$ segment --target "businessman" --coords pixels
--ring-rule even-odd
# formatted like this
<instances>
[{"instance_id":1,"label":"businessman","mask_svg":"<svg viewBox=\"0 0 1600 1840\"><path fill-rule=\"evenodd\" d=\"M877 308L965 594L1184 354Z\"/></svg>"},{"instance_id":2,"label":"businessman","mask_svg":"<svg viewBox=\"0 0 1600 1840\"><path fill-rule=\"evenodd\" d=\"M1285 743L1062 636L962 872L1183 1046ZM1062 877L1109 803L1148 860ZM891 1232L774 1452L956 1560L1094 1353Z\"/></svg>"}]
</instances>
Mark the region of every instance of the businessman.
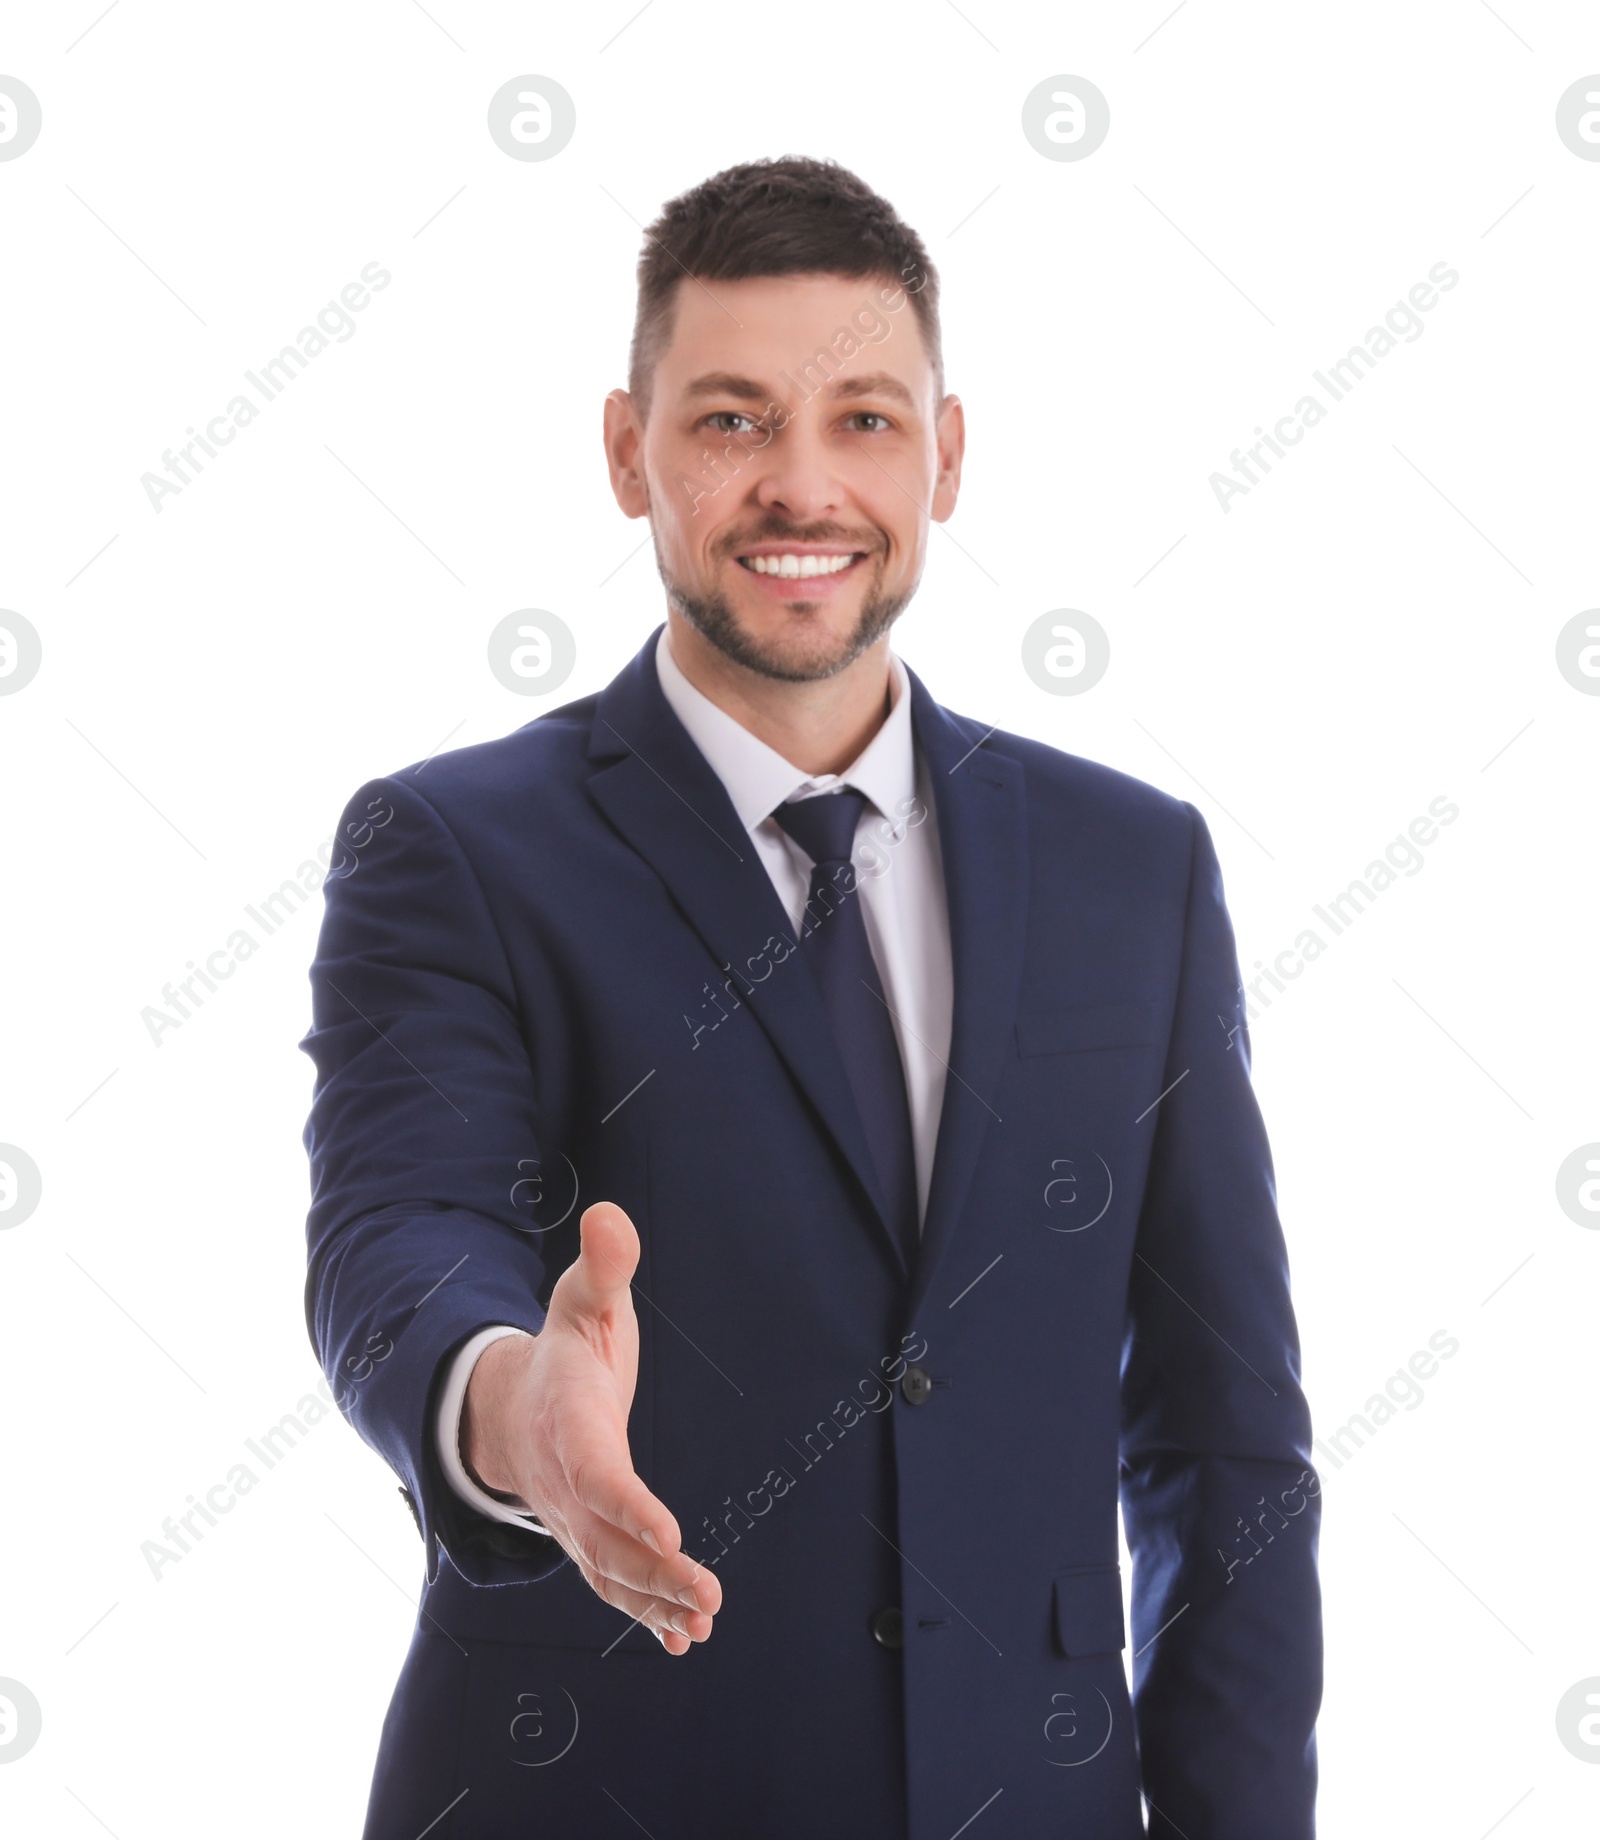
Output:
<instances>
[{"instance_id":1,"label":"businessman","mask_svg":"<svg viewBox=\"0 0 1600 1840\"><path fill-rule=\"evenodd\" d=\"M666 616L610 684L513 732L368 781L346 806L312 978L308 1327L344 1412L396 1472L425 1544L421 1610L378 1747L365 1840L480 1840L513 1835L871 1840L1084 1839L1167 1840L1312 1840L1322 1657L1316 1555L1320 1503L1270 1151L1253 1091L1236 951L1214 846L1199 810L1134 778L943 708L889 644L961 484L964 412L943 381L936 273L918 236L864 183L833 163L791 157L730 168L671 202L645 237L628 385L605 401L604 450L618 506L650 527ZM1118 1502L1133 1563L1125 1625Z\"/></svg>"}]
</instances>

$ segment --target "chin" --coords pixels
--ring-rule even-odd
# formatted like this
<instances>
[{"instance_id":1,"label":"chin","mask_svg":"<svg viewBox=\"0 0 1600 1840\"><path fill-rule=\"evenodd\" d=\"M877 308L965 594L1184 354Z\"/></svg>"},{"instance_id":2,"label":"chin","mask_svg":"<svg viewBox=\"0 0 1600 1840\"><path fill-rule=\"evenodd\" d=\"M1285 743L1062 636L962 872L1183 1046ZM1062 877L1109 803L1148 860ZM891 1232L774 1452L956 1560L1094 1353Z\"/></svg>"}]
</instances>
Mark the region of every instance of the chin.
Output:
<instances>
[{"instance_id":1,"label":"chin","mask_svg":"<svg viewBox=\"0 0 1600 1840\"><path fill-rule=\"evenodd\" d=\"M764 609L756 617L742 612L735 616L742 650L751 662L758 656L769 674L799 681L827 678L845 669L883 635L876 620L864 620L862 611L795 603L778 610Z\"/></svg>"},{"instance_id":2,"label":"chin","mask_svg":"<svg viewBox=\"0 0 1600 1840\"><path fill-rule=\"evenodd\" d=\"M814 681L837 675L881 637L899 609L884 618L881 602L854 611L799 602L757 611L739 608L722 595L700 597L673 590L671 602L687 623L728 659L760 675L784 681Z\"/></svg>"}]
</instances>

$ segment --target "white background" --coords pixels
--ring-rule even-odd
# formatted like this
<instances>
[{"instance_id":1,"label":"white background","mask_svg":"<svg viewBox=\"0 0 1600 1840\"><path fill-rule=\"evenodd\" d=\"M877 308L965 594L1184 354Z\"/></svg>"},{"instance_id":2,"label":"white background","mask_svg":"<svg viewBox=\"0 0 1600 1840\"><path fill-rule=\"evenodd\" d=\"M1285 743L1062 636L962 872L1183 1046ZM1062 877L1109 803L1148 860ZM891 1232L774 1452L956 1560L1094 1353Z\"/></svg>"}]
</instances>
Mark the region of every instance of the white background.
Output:
<instances>
[{"instance_id":1,"label":"white background","mask_svg":"<svg viewBox=\"0 0 1600 1840\"><path fill-rule=\"evenodd\" d=\"M410 1632L422 1550L389 1470L333 1415L158 1583L140 1548L318 1382L303 1315L308 981L320 896L157 1048L140 1013L311 855L365 777L508 730L611 679L664 614L644 529L617 512L602 469L600 401L624 376L640 230L666 199L735 160L787 152L834 156L882 191L923 235L943 278L946 369L970 430L964 493L895 641L940 701L1122 769L1197 803L1217 840L1246 980L1441 794L1461 816L1253 1025L1256 1087L1272 1136L1316 1430L1338 1427L1441 1329L1460 1351L1342 1468L1325 1462L1323 1831L1523 1836L1591 1831L1600 1779L1557 1741L1556 1702L1600 1666L1593 1579L1594 1268L1600 1242L1556 1205L1557 1166L1600 1133L1594 1063L1595 767L1600 704L1557 673L1556 633L1594 604L1599 171L1557 138L1556 98L1600 65L1593 9L1531 0L1408 4L1026 7L936 3L793 9L429 4L150 5L86 3L13 14L0 66L39 94L44 132L0 177L5 339L0 598L41 632L42 672L0 707L6 937L0 1136L37 1160L44 1201L0 1241L0 1338L7 1366L0 1667L42 1702L43 1738L0 1776L0 1824L16 1835L357 1833L381 1719ZM336 344L157 515L139 481L374 260L394 278ZM1208 480L1442 260L1461 281L1259 486L1221 511ZM486 668L489 629L522 606L557 611L578 636L577 670L552 699L517 697ZM577 101L576 137L549 163L511 161L485 131L489 95L524 72L555 77ZM1056 73L1086 75L1110 98L1110 136L1081 163L1042 159L1020 132L1022 97ZM1111 635L1111 670L1087 695L1048 696L1021 669L1024 629L1059 607L1089 611Z\"/></svg>"}]
</instances>

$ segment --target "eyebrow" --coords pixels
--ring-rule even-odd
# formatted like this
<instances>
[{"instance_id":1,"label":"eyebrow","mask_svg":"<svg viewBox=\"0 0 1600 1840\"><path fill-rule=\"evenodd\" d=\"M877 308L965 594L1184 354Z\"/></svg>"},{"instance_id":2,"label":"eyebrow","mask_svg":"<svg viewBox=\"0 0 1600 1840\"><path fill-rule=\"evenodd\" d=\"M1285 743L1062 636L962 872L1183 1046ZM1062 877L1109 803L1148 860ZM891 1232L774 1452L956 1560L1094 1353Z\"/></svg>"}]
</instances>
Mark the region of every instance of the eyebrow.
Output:
<instances>
[{"instance_id":1,"label":"eyebrow","mask_svg":"<svg viewBox=\"0 0 1600 1840\"><path fill-rule=\"evenodd\" d=\"M690 401L712 396L729 396L740 400L765 403L778 400L776 394L753 379L727 372L710 372L693 379L685 389L685 398ZM915 411L916 403L910 391L897 379L888 373L879 372L859 376L836 379L826 387L836 398L850 399L874 395L888 397Z\"/></svg>"},{"instance_id":2,"label":"eyebrow","mask_svg":"<svg viewBox=\"0 0 1600 1840\"><path fill-rule=\"evenodd\" d=\"M841 379L834 388L834 394L843 398L872 395L884 396L901 403L908 408L915 409L916 403L910 391L898 379L887 373L879 372L852 378Z\"/></svg>"},{"instance_id":3,"label":"eyebrow","mask_svg":"<svg viewBox=\"0 0 1600 1840\"><path fill-rule=\"evenodd\" d=\"M711 372L694 379L685 389L685 397L690 400L715 395L725 395L753 401L767 399L767 392L756 381L726 372Z\"/></svg>"}]
</instances>

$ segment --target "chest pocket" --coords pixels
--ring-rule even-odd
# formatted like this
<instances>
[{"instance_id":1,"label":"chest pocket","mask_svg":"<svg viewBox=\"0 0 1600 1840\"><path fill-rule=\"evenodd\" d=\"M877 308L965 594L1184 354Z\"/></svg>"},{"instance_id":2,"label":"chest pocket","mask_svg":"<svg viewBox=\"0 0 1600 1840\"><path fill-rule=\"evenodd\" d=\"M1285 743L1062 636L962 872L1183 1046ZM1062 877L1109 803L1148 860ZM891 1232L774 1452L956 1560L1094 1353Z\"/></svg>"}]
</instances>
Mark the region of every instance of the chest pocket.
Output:
<instances>
[{"instance_id":1,"label":"chest pocket","mask_svg":"<svg viewBox=\"0 0 1600 1840\"><path fill-rule=\"evenodd\" d=\"M1092 1051L1159 1044L1160 1040L1160 1003L1152 1000L1105 1004L1089 1004L1036 1012L1018 1019L1015 1028L1018 1051L1024 1057Z\"/></svg>"}]
</instances>

